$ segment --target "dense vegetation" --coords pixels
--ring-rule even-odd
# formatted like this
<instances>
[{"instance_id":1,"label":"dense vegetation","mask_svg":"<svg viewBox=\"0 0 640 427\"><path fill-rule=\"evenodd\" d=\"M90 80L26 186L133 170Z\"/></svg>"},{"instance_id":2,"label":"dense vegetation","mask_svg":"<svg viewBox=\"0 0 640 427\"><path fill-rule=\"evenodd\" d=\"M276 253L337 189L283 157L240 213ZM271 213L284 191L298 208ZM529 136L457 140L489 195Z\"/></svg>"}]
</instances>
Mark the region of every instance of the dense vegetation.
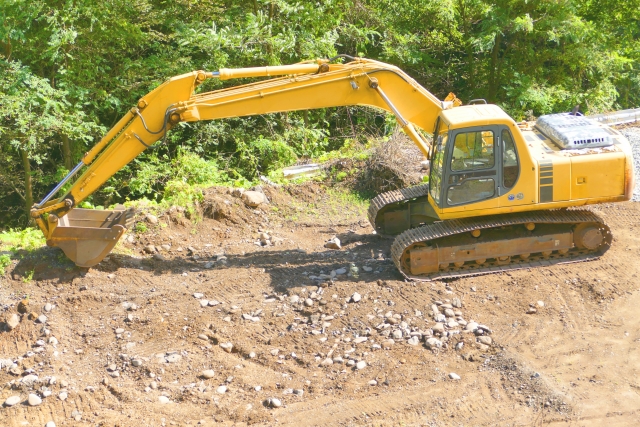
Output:
<instances>
[{"instance_id":1,"label":"dense vegetation","mask_svg":"<svg viewBox=\"0 0 640 427\"><path fill-rule=\"evenodd\" d=\"M568 110L579 103L584 113L640 106L640 0L374 0L233 0L126 0L1 0L0 11L0 225L26 225L28 207L78 162L81 156L137 99L168 77L197 69L283 64L342 53L379 59L398 65L440 98L452 90L462 99L485 98L500 105L517 118ZM188 192L193 185L220 182L245 183L299 158L316 157L345 143L392 132L389 120L378 113L358 108L343 108L183 125L170 133L167 145L146 153L112 179L92 200L95 205L145 197L157 200Z\"/></svg>"}]
</instances>

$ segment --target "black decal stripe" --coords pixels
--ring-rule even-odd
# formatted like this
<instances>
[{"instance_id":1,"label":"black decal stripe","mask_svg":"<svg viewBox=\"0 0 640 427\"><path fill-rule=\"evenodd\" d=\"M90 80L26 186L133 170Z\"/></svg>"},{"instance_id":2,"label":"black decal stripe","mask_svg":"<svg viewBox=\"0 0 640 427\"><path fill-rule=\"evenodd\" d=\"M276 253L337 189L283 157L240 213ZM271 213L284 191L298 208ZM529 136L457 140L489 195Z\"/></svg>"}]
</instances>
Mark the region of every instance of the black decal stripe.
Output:
<instances>
[{"instance_id":1,"label":"black decal stripe","mask_svg":"<svg viewBox=\"0 0 640 427\"><path fill-rule=\"evenodd\" d=\"M552 185L550 186L541 186L540 189L540 202L549 202L553 201L553 187Z\"/></svg>"}]
</instances>

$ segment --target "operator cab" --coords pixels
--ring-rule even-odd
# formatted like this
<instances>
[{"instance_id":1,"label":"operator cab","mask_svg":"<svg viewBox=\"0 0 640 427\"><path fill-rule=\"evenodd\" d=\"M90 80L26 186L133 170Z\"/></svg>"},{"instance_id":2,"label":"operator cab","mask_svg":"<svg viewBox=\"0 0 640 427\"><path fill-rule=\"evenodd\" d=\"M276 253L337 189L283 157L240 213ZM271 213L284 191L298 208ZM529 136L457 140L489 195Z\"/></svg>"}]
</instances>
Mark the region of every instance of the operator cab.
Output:
<instances>
[{"instance_id":1,"label":"operator cab","mask_svg":"<svg viewBox=\"0 0 640 427\"><path fill-rule=\"evenodd\" d=\"M515 185L520 174L519 157L509 124L514 122L496 105L471 105L444 111L437 121L434 133L434 142L431 153L430 194L437 206L441 209L451 208L496 198L508 193Z\"/></svg>"}]
</instances>

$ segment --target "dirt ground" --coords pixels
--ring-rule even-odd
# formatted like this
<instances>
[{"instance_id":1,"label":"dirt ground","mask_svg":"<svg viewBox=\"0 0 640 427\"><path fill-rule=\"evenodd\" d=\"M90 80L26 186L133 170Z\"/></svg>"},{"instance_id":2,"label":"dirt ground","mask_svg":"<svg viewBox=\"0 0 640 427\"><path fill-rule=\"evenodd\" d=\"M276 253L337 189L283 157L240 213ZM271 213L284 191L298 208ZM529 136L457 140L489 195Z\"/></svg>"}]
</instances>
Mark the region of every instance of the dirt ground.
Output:
<instances>
[{"instance_id":1,"label":"dirt ground","mask_svg":"<svg viewBox=\"0 0 640 427\"><path fill-rule=\"evenodd\" d=\"M0 283L1 319L25 310L18 327L0 332L0 402L19 395L19 404L0 407L0 426L42 426L53 420L56 426L112 426L259 425L324 426L328 425L433 426L625 426L640 425L640 283L640 202L592 208L609 224L615 236L613 246L600 260L440 282L405 282L388 257L391 241L372 234L363 207L313 185L285 189L267 189L271 203L252 210L224 189L211 189L201 207L203 219L195 223L176 209L159 217L156 225L141 217L149 231L123 240L114 254L93 269L76 268L55 248L42 248L14 263ZM433 306L454 310L461 325L439 348L428 349L423 340L409 340L435 326ZM464 331L464 323L474 321L492 332L479 337ZM337 235L344 245L341 250L326 249L324 243ZM33 407L27 403L29 393L40 395L42 403ZM267 247L259 242L263 231L270 237ZM26 295L28 307L18 307ZM350 277L352 263L359 269Z\"/></svg>"}]
</instances>

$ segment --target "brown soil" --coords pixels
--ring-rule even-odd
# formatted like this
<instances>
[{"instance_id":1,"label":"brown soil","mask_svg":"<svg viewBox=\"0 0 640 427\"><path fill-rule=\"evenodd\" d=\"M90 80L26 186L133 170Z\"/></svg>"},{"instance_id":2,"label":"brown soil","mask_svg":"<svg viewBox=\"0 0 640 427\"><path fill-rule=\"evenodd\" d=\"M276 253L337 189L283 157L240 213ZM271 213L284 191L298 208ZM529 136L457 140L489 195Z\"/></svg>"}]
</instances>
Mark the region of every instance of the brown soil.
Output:
<instances>
[{"instance_id":1,"label":"brown soil","mask_svg":"<svg viewBox=\"0 0 640 427\"><path fill-rule=\"evenodd\" d=\"M16 312L25 294L29 297L27 311L40 315L46 302L54 304L45 328L25 315L17 329L0 332L0 359L18 360L17 368L0 370L0 404L13 394L22 396L22 404L0 408L0 426L43 426L52 419L57 426L268 425L429 425L530 425L627 426L640 424L640 329L638 275L640 203L596 207L616 235L612 249L595 261L442 282L420 283L404 282L388 257L391 241L371 234L363 209L342 204L316 184L283 189L264 189L272 203L250 210L224 189L211 189L201 207L202 219L195 223L176 210L159 218L159 225L119 246L119 252L89 271L72 266L57 249L44 248L22 258L0 282L0 300L7 316ZM375 328L382 320L377 314L399 313L408 324L424 329L432 327L431 304L460 298L465 319L478 321L493 330L491 347L480 349L473 334L462 334L437 351L407 344L405 338L378 350L373 345L386 342ZM317 287L312 277L353 264L360 268L358 279L342 275ZM320 361L337 355L367 362L361 371L340 363L321 367ZM44 385L54 393L33 408L24 403L30 391L42 394ZM344 242L343 250L324 249L324 243L335 234ZM43 381L31 388L19 382L31 370ZM143 250L147 245L172 245L154 258ZM258 246L261 231L272 235L273 246ZM314 299L311 307L289 301L292 295ZM202 308L194 292L221 304ZM269 409L264 402L274 396L283 406ZM37 352L36 340L58 339ZM545 304L534 315L525 312L540 300ZM356 291L363 297L359 303L346 302ZM206 368L216 371L212 379L200 377ZM52 375L58 380L50 386L43 382ZM356 336L366 336L368 341L354 344ZM69 395L63 402L58 396L63 388ZM229 388L223 395L216 391L222 384ZM176 363L166 362L173 354L180 356ZM459 374L461 380L448 379L451 372ZM456 342L464 342L462 350L453 349ZM231 353L220 346L232 342ZM33 281L22 280L33 270ZM171 403L159 403L161 394Z\"/></svg>"}]
</instances>

